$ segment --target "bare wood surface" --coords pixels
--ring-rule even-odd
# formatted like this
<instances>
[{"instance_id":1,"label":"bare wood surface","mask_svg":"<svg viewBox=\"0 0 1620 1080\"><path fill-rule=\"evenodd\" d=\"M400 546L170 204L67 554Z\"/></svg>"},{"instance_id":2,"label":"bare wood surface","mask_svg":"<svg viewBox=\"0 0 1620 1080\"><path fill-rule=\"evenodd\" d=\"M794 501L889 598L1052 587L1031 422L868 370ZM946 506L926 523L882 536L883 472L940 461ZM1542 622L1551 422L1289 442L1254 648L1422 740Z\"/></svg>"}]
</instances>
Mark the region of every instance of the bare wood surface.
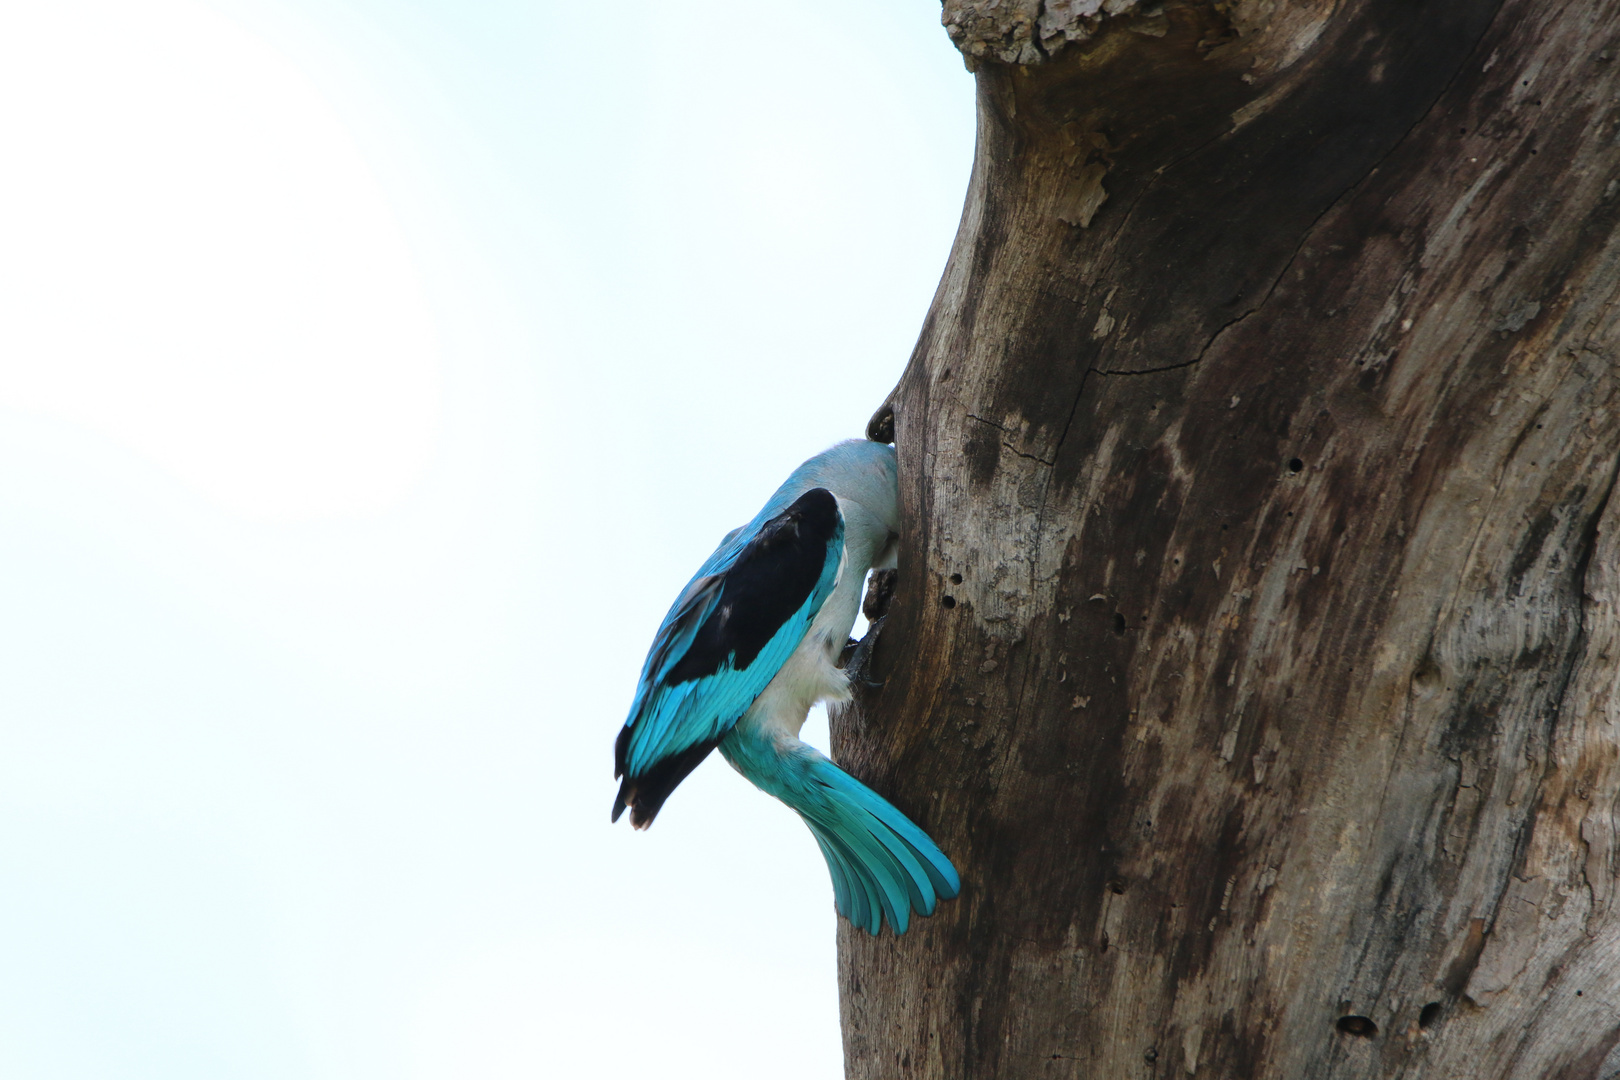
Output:
<instances>
[{"instance_id":1,"label":"bare wood surface","mask_svg":"<svg viewBox=\"0 0 1620 1080\"><path fill-rule=\"evenodd\" d=\"M1620 1074L1620 817L1620 503L1611 498L1620 461L1620 146L1620 8L1615 3L1368 0L1102 6L951 1L945 19L979 73L980 142L961 230L913 359L891 401L907 528L898 585L872 667L884 683L834 719L834 752L934 835L963 871L963 896L898 939L839 930L847 1072L852 1078L1223 1077L1609 1077Z\"/></svg>"}]
</instances>

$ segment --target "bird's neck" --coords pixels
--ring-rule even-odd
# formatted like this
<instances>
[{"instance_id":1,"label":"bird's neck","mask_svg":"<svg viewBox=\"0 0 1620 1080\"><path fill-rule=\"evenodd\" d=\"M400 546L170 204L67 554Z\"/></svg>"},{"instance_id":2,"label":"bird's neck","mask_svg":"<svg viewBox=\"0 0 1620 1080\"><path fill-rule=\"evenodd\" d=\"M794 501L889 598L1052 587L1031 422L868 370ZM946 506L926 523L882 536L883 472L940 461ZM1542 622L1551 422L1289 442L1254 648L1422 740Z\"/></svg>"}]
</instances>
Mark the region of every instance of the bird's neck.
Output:
<instances>
[{"instance_id":1,"label":"bird's neck","mask_svg":"<svg viewBox=\"0 0 1620 1080\"><path fill-rule=\"evenodd\" d=\"M862 503L851 499L839 498L839 507L844 519L845 534L844 575L854 574L861 580L890 542L891 533L886 523Z\"/></svg>"}]
</instances>

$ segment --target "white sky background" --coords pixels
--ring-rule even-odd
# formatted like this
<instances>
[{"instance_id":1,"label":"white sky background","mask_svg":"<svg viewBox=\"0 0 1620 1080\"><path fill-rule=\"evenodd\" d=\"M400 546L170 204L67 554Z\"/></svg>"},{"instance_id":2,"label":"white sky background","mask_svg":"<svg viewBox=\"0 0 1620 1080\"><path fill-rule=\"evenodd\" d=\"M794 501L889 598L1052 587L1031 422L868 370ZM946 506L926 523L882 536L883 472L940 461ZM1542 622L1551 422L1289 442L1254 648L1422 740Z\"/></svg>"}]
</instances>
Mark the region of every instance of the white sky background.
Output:
<instances>
[{"instance_id":1,"label":"white sky background","mask_svg":"<svg viewBox=\"0 0 1620 1080\"><path fill-rule=\"evenodd\" d=\"M808 831L714 758L685 783L647 834L609 825L612 743L657 620L698 563L804 457L861 428L902 371L953 238L972 152L972 84L938 22L938 0L720 0L707 6L408 0L0 0L0 1074L9 1080L159 1078L833 1077L841 1074L830 880Z\"/></svg>"}]
</instances>

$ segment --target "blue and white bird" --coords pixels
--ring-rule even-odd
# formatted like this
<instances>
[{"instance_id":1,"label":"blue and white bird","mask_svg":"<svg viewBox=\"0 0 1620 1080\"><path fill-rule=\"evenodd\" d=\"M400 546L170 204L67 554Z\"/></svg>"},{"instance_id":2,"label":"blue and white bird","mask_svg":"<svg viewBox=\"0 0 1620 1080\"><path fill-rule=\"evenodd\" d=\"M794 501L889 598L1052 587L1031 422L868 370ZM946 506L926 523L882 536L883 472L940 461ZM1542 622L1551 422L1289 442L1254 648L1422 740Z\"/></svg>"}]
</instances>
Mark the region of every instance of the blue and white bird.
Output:
<instances>
[{"instance_id":1,"label":"blue and white bird","mask_svg":"<svg viewBox=\"0 0 1620 1080\"><path fill-rule=\"evenodd\" d=\"M907 929L911 912L927 915L961 888L957 871L933 841L906 816L797 737L814 703L850 699L849 675L836 665L859 610L867 569L894 566L899 515L895 451L882 443L849 439L812 458L795 470L750 523L728 534L676 600L653 639L628 717L615 742L615 778L623 778L613 810L614 822L629 807L635 828L649 826L674 788L716 747L742 776L796 811L814 834L830 869L838 912L876 936L885 920L899 934Z\"/></svg>"}]
</instances>

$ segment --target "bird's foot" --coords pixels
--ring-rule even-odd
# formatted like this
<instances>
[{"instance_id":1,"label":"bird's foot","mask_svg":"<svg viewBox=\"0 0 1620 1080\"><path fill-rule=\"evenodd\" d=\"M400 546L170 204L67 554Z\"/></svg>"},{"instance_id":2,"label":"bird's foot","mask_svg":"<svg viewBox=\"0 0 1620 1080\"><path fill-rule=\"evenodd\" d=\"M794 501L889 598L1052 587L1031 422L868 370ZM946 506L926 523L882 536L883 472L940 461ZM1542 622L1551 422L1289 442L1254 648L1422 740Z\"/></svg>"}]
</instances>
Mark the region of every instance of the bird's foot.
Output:
<instances>
[{"instance_id":1,"label":"bird's foot","mask_svg":"<svg viewBox=\"0 0 1620 1080\"><path fill-rule=\"evenodd\" d=\"M881 617L871 623L864 637L846 648L844 666L852 682L858 682L869 689L877 689L883 685L883 681L870 678L870 667L873 650L886 617Z\"/></svg>"},{"instance_id":2,"label":"bird's foot","mask_svg":"<svg viewBox=\"0 0 1620 1080\"><path fill-rule=\"evenodd\" d=\"M897 579L897 570L886 569L874 571L869 580L863 604L863 613L869 621L867 633L861 640L849 639L840 654L837 666L846 672L851 684L858 683L869 689L875 689L884 685L883 681L871 679L870 672L873 652L886 617Z\"/></svg>"}]
</instances>

